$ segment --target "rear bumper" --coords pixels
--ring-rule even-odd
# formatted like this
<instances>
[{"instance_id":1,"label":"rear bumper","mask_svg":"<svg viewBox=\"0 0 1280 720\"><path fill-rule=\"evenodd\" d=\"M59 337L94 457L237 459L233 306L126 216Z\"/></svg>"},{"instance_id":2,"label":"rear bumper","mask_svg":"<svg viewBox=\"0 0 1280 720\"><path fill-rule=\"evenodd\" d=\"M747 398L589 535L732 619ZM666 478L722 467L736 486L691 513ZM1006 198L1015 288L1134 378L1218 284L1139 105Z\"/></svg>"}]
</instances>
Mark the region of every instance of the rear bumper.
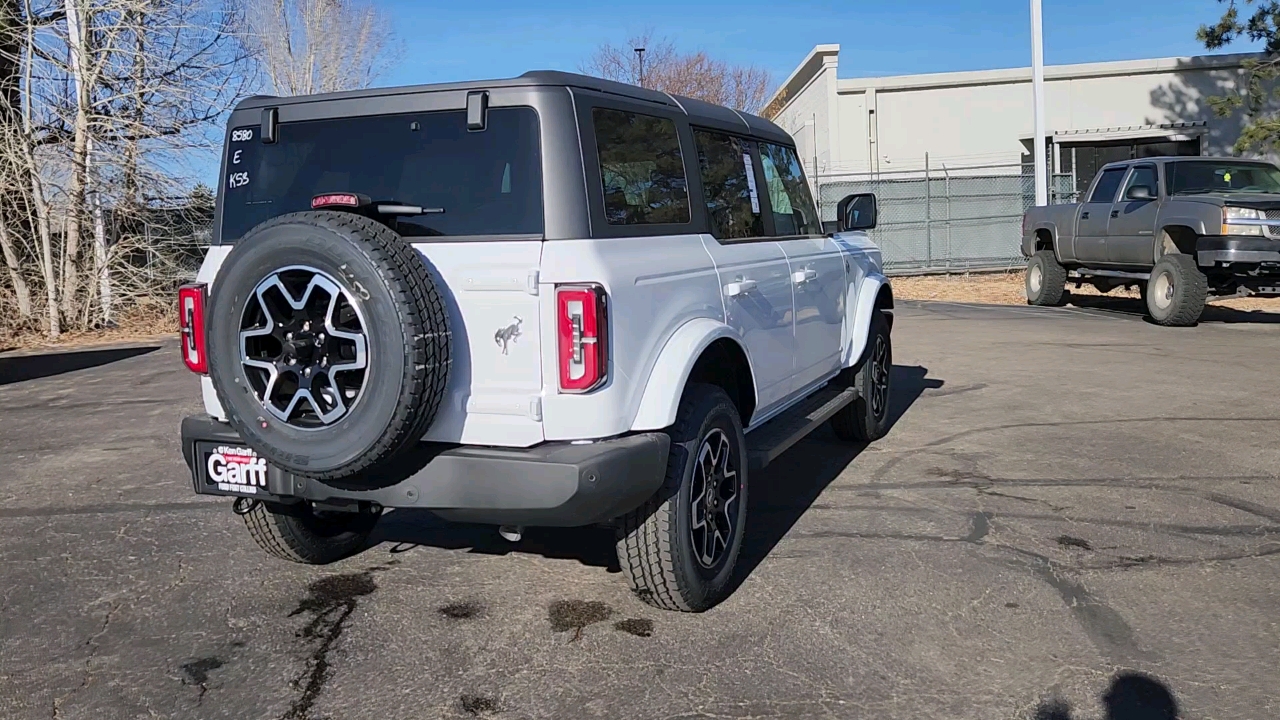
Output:
<instances>
[{"instance_id":1,"label":"rear bumper","mask_svg":"<svg viewBox=\"0 0 1280 720\"><path fill-rule=\"evenodd\" d=\"M372 502L384 507L426 509L452 521L535 526L578 526L610 521L636 508L656 492L664 480L671 439L664 433L645 433L585 444L549 443L530 448L448 447L423 446L413 466L422 466L397 484L373 490L344 489L319 481L300 477L268 465L262 478L255 477L248 486L214 482L206 465L206 453L219 445L242 446L243 442L230 426L204 414L185 418L182 423L182 447L196 493L255 498L271 502Z\"/></svg>"},{"instance_id":2,"label":"rear bumper","mask_svg":"<svg viewBox=\"0 0 1280 720\"><path fill-rule=\"evenodd\" d=\"M1219 264L1242 263L1252 264L1267 263L1280 263L1280 240L1256 237L1218 236L1201 237L1196 244L1197 264L1204 267L1212 267Z\"/></svg>"}]
</instances>

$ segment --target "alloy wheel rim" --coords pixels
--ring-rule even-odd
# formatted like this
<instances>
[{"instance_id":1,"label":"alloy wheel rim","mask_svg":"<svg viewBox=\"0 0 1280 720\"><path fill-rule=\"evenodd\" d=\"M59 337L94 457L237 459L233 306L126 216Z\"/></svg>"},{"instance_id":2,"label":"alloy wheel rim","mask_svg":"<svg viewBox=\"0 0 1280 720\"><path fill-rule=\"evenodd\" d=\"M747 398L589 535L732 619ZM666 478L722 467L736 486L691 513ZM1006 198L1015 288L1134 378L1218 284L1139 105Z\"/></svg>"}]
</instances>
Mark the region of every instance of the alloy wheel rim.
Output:
<instances>
[{"instance_id":1,"label":"alloy wheel rim","mask_svg":"<svg viewBox=\"0 0 1280 720\"><path fill-rule=\"evenodd\" d=\"M1162 273L1156 278L1152 292L1152 295L1158 308L1165 309L1171 305L1174 293L1174 285L1168 273Z\"/></svg>"},{"instance_id":2,"label":"alloy wheel rim","mask_svg":"<svg viewBox=\"0 0 1280 720\"><path fill-rule=\"evenodd\" d=\"M704 439L700 446L695 466L691 491L691 521L690 530L693 550L699 564L706 569L714 568L728 551L737 528L740 511L738 500L738 472L732 456L732 445L726 432L715 428Z\"/></svg>"},{"instance_id":3,"label":"alloy wheel rim","mask_svg":"<svg viewBox=\"0 0 1280 720\"><path fill-rule=\"evenodd\" d=\"M888 343L882 335L876 337L870 365L871 383L870 402L872 414L877 418L882 418L887 410L889 390L889 379L890 369L888 359Z\"/></svg>"},{"instance_id":4,"label":"alloy wheel rim","mask_svg":"<svg viewBox=\"0 0 1280 720\"><path fill-rule=\"evenodd\" d=\"M290 266L268 274L255 288L242 314L239 337L240 363L251 390L266 412L296 429L311 430L328 427L344 418L358 403L368 382L368 341L362 316L350 294L329 274L309 266Z\"/></svg>"}]
</instances>

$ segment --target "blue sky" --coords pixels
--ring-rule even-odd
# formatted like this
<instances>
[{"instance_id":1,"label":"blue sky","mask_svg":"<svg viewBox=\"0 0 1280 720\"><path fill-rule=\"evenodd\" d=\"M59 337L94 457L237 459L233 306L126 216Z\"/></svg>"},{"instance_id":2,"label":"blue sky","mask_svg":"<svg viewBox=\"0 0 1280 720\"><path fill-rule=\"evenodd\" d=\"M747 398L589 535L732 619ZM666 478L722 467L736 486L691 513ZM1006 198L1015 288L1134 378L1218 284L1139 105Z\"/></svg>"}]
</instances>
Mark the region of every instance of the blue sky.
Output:
<instances>
[{"instance_id":1,"label":"blue sky","mask_svg":"<svg viewBox=\"0 0 1280 720\"><path fill-rule=\"evenodd\" d=\"M1024 66L1030 64L1029 3L1025 0L877 2L696 1L627 3L493 0L471 3L437 3L411 0L381 0L393 19L404 50L400 64L378 83L396 85L513 76L530 69L574 70L602 42L624 42L629 35L648 29L673 40L683 49L700 49L725 60L762 66L781 82L816 43L841 44L840 77L852 77ZM1217 19L1223 6L1215 0L1177 0L1140 4L1098 0L1043 0L1046 63L1056 64L1199 54L1205 52L1193 37L1199 24Z\"/></svg>"}]
</instances>

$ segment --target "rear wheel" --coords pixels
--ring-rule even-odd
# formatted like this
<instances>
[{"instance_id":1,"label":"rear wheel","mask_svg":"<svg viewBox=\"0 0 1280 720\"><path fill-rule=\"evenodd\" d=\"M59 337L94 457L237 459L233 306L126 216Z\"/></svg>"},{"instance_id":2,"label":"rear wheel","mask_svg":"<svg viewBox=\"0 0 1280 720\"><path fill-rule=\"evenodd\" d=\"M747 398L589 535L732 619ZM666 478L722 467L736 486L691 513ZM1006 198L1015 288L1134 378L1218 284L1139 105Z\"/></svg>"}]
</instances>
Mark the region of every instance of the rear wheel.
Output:
<instances>
[{"instance_id":1,"label":"rear wheel","mask_svg":"<svg viewBox=\"0 0 1280 720\"><path fill-rule=\"evenodd\" d=\"M1039 250L1029 259L1025 281L1027 304L1041 306L1054 306L1061 305L1066 295L1065 287L1067 278L1067 271L1058 261L1052 250Z\"/></svg>"},{"instance_id":2,"label":"rear wheel","mask_svg":"<svg viewBox=\"0 0 1280 720\"><path fill-rule=\"evenodd\" d=\"M623 518L618 531L617 551L620 564L635 593L647 603L663 609L691 612L704 612L726 596L740 550L747 513L747 478L745 438L737 409L721 387L694 383L686 389L674 426L669 430L671 445L666 481L649 501Z\"/></svg>"},{"instance_id":3,"label":"rear wheel","mask_svg":"<svg viewBox=\"0 0 1280 720\"><path fill-rule=\"evenodd\" d=\"M1190 326L1196 324L1203 312L1208 292L1207 279L1190 256L1182 254L1170 254L1162 257L1153 268L1144 294L1149 315L1158 324L1166 326Z\"/></svg>"},{"instance_id":4,"label":"rear wheel","mask_svg":"<svg viewBox=\"0 0 1280 720\"><path fill-rule=\"evenodd\" d=\"M278 558L304 564L328 564L348 557L363 549L378 520L378 512L366 509L359 512L318 512L306 503L282 506L250 501L251 506L242 513L249 534L263 550Z\"/></svg>"}]
</instances>

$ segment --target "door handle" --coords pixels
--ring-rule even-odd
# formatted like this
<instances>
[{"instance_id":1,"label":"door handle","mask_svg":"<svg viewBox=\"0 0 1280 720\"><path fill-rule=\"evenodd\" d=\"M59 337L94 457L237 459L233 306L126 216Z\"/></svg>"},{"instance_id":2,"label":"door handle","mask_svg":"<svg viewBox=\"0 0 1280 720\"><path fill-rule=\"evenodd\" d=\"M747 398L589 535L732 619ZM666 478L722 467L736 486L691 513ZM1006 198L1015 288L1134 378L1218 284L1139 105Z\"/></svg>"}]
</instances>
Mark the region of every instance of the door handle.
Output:
<instances>
[{"instance_id":1,"label":"door handle","mask_svg":"<svg viewBox=\"0 0 1280 720\"><path fill-rule=\"evenodd\" d=\"M1081 217L1082 221L1083 220L1089 219L1089 211L1084 211L1086 212L1082 212Z\"/></svg>"},{"instance_id":2,"label":"door handle","mask_svg":"<svg viewBox=\"0 0 1280 720\"><path fill-rule=\"evenodd\" d=\"M1116 218L1118 217L1119 211L1117 210L1112 210L1110 213L1110 218Z\"/></svg>"},{"instance_id":3,"label":"door handle","mask_svg":"<svg viewBox=\"0 0 1280 720\"><path fill-rule=\"evenodd\" d=\"M793 284L802 285L814 280L818 277L818 272L810 268L805 268L795 272L792 276Z\"/></svg>"},{"instance_id":4,"label":"door handle","mask_svg":"<svg viewBox=\"0 0 1280 720\"><path fill-rule=\"evenodd\" d=\"M744 279L729 283L723 286L724 295L728 297L737 297L746 294L755 290L757 286L756 281Z\"/></svg>"}]
</instances>

